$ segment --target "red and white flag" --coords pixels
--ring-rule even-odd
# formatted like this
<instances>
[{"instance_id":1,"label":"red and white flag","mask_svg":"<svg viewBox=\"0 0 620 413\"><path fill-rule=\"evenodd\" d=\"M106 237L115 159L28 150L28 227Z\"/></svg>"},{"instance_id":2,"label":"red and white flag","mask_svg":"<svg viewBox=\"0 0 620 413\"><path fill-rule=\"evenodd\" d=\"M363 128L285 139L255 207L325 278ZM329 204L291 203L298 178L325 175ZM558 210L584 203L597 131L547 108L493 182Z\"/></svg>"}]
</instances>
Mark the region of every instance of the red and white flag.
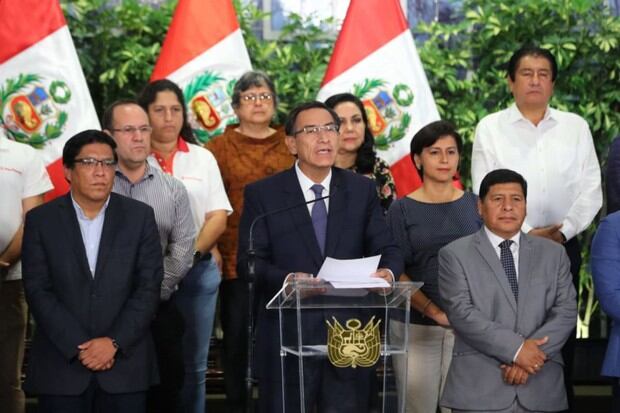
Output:
<instances>
[{"instance_id":1,"label":"red and white flag","mask_svg":"<svg viewBox=\"0 0 620 413\"><path fill-rule=\"evenodd\" d=\"M378 155L389 163L396 183L398 196L404 196L419 186L421 181L409 156L411 138L421 127L440 118L411 33L398 0L351 0L317 99L324 101L333 94L351 92L363 101L374 137Z\"/></svg>"},{"instance_id":2,"label":"red and white flag","mask_svg":"<svg viewBox=\"0 0 620 413\"><path fill-rule=\"evenodd\" d=\"M237 19L232 0L179 0L159 57L150 80L168 78L182 87L188 108L189 121L196 136L203 143L222 133L227 124L237 122L230 103L233 88L236 81L242 74L251 69L251 63Z\"/></svg>"},{"instance_id":3,"label":"red and white flag","mask_svg":"<svg viewBox=\"0 0 620 413\"><path fill-rule=\"evenodd\" d=\"M62 167L62 150L67 139L84 129L99 129L100 125L73 42L58 0L22 0L18 1L0 0L0 126L8 138L28 144L40 150L55 188L46 198L50 199L67 192L69 187L64 178Z\"/></svg>"}]
</instances>

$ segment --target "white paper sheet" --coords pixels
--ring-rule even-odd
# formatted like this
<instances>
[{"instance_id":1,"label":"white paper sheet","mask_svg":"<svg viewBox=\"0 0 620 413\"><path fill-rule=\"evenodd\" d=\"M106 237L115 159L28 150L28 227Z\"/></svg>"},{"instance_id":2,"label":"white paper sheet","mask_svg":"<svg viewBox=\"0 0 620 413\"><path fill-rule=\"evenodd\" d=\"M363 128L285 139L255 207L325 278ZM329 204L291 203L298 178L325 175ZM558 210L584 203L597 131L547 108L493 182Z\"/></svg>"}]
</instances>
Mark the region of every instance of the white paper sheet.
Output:
<instances>
[{"instance_id":1,"label":"white paper sheet","mask_svg":"<svg viewBox=\"0 0 620 413\"><path fill-rule=\"evenodd\" d=\"M380 278L370 276L375 273L378 267L381 256L376 256L357 259L348 259L344 260L327 257L318 273L317 277L329 282L336 288L389 288L391 284Z\"/></svg>"}]
</instances>

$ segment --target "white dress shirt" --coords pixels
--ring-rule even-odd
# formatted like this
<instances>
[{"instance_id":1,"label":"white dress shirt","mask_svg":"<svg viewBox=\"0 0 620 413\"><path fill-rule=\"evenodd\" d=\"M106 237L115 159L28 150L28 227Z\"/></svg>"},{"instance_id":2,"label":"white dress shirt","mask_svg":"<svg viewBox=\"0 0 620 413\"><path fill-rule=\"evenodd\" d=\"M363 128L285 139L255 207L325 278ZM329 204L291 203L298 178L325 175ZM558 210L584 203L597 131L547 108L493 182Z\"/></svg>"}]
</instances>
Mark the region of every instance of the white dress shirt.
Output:
<instances>
[{"instance_id":1,"label":"white dress shirt","mask_svg":"<svg viewBox=\"0 0 620 413\"><path fill-rule=\"evenodd\" d=\"M535 125L523 116L514 103L507 109L488 115L480 121L476 129L473 147L471 172L474 193L478 193L481 181L488 172L501 168L511 169L523 175L528 184L527 205L527 216L522 228L526 233L533 228L562 223L561 231L568 241L588 227L602 205L601 173L592 138L588 125L584 119L575 114L548 108L541 123Z\"/></svg>"},{"instance_id":2,"label":"white dress shirt","mask_svg":"<svg viewBox=\"0 0 620 413\"><path fill-rule=\"evenodd\" d=\"M519 275L519 252L520 240L521 232L517 232L514 236L510 238L513 242L510 246L510 250L512 254L516 272L517 280ZM485 224L484 228L487 236L493 247L498 257L501 262L501 250L500 245L505 239L493 233Z\"/></svg>"},{"instance_id":3,"label":"white dress shirt","mask_svg":"<svg viewBox=\"0 0 620 413\"><path fill-rule=\"evenodd\" d=\"M295 168L296 174L304 196L305 201L308 202L315 199L316 197L314 192L311 188L315 183L303 173L299 166L297 160L295 163ZM329 172L325 179L321 182L319 184L323 186L322 196L326 196L330 193L329 191L332 174L331 167ZM312 213L312 207L314 206L314 202L306 205L311 216ZM329 210L329 198L324 199L327 213Z\"/></svg>"}]
</instances>

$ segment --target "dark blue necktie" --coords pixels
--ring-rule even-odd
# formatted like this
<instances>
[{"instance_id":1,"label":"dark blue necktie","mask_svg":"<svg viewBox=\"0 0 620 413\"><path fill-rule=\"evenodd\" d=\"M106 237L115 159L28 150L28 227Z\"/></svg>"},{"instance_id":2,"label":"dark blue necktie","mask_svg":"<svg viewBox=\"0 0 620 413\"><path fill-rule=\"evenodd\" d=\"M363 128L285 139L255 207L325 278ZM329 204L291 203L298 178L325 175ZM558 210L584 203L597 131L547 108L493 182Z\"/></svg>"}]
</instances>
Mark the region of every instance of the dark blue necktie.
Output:
<instances>
[{"instance_id":1,"label":"dark blue necktie","mask_svg":"<svg viewBox=\"0 0 620 413\"><path fill-rule=\"evenodd\" d=\"M513 256L510 247L513 242L512 240L505 240L499 244L500 250L500 259L505 272L509 283L516 300L518 300L518 283L516 270Z\"/></svg>"},{"instance_id":2,"label":"dark blue necktie","mask_svg":"<svg viewBox=\"0 0 620 413\"><path fill-rule=\"evenodd\" d=\"M325 249L325 245L327 221L327 212L326 205L324 200L320 200L313 204L311 216L315 234L322 254L324 255ZM319 184L314 184L311 188L315 195L315 199L321 198L324 187Z\"/></svg>"}]
</instances>

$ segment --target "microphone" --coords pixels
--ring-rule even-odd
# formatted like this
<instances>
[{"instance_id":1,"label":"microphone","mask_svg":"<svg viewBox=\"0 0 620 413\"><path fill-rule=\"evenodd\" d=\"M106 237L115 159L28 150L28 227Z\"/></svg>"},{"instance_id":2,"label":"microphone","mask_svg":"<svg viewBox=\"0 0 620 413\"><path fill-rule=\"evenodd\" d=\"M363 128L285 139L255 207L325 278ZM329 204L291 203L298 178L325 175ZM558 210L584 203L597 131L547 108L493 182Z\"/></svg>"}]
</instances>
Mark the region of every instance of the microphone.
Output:
<instances>
[{"instance_id":1,"label":"microphone","mask_svg":"<svg viewBox=\"0 0 620 413\"><path fill-rule=\"evenodd\" d=\"M253 232L255 224L262 219L272 215L276 215L299 207L308 205L323 200L330 198L335 192L335 186L333 191L332 189L331 194L296 204L284 207L274 210L263 213L254 218L250 226L249 232L248 247L248 256L255 255L254 245L254 241ZM248 267L248 273L253 272Z\"/></svg>"}]
</instances>

